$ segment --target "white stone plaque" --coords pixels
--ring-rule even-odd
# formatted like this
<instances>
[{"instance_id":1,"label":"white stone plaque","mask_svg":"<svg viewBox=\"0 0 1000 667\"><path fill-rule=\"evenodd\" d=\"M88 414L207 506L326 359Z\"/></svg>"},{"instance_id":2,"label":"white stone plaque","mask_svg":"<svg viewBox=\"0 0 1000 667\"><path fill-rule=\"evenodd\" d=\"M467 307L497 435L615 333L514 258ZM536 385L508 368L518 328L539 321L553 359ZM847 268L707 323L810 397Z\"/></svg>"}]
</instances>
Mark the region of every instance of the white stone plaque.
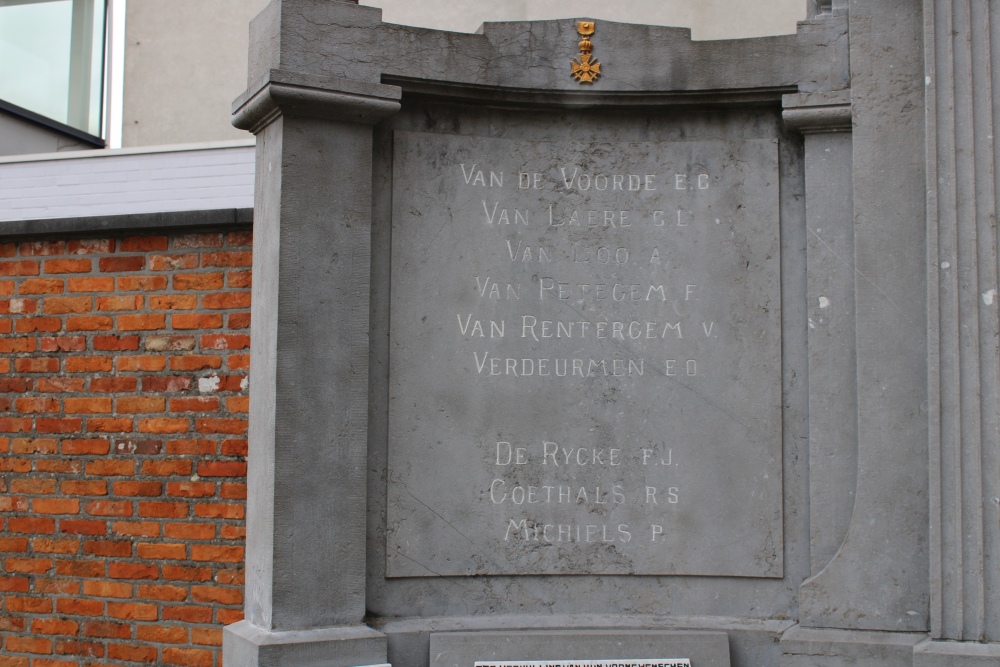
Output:
<instances>
[{"instance_id":1,"label":"white stone plaque","mask_svg":"<svg viewBox=\"0 0 1000 667\"><path fill-rule=\"evenodd\" d=\"M571 660L549 661L475 661L475 667L691 667L690 659L610 659L608 660Z\"/></svg>"},{"instance_id":2,"label":"white stone plaque","mask_svg":"<svg viewBox=\"0 0 1000 667\"><path fill-rule=\"evenodd\" d=\"M696 140L670 143L590 143L514 140L397 132L394 146L391 280L387 556L387 576L558 574L669 574L782 577L781 349L777 141Z\"/></svg>"}]
</instances>

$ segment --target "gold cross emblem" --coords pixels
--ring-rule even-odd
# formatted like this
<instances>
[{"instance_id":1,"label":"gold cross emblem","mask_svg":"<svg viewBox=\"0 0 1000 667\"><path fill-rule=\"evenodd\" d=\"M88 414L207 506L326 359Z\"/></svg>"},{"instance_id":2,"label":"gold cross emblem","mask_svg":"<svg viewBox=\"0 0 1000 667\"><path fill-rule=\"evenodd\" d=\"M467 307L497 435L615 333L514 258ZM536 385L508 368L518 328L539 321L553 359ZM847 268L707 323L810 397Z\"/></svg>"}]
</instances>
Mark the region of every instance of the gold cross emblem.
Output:
<instances>
[{"instance_id":1,"label":"gold cross emblem","mask_svg":"<svg viewBox=\"0 0 1000 667\"><path fill-rule=\"evenodd\" d=\"M572 76L582 83L591 83L601 75L601 65L597 60L593 59L591 53L593 46L588 36L595 34L595 23L591 21L579 21L577 30L583 39L579 42L580 54L579 58L571 61Z\"/></svg>"}]
</instances>

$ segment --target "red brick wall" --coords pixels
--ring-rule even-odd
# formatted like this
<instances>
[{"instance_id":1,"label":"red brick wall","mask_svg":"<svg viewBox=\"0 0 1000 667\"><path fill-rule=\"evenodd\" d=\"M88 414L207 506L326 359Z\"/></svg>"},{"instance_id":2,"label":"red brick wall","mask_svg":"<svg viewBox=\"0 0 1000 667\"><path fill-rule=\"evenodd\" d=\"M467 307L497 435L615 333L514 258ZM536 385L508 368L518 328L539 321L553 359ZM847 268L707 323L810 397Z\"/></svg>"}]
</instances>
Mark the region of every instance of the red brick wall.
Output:
<instances>
[{"instance_id":1,"label":"red brick wall","mask_svg":"<svg viewBox=\"0 0 1000 667\"><path fill-rule=\"evenodd\" d=\"M30 241L0 245L0 560L4 566L0 578L0 667L162 664L220 666L221 627L242 617L250 286L250 232L232 232Z\"/></svg>"}]
</instances>

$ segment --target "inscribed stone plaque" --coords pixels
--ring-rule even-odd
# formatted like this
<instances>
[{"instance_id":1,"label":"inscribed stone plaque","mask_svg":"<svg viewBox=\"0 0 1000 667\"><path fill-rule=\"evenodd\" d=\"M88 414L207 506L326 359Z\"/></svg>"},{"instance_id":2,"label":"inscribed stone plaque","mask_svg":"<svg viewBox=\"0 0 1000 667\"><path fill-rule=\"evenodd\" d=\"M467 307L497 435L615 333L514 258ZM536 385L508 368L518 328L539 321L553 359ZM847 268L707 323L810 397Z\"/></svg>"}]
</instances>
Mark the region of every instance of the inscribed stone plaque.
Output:
<instances>
[{"instance_id":1,"label":"inscribed stone plaque","mask_svg":"<svg viewBox=\"0 0 1000 667\"><path fill-rule=\"evenodd\" d=\"M473 667L691 667L690 659L661 658L659 659L624 659L602 660L557 660L553 661L545 660L517 661L476 661Z\"/></svg>"},{"instance_id":2,"label":"inscribed stone plaque","mask_svg":"<svg viewBox=\"0 0 1000 667\"><path fill-rule=\"evenodd\" d=\"M543 660L521 661L476 661L473 667L692 667L689 659L662 658L660 659L623 659L601 660L557 660L553 661Z\"/></svg>"},{"instance_id":3,"label":"inscribed stone plaque","mask_svg":"<svg viewBox=\"0 0 1000 667\"><path fill-rule=\"evenodd\" d=\"M387 554L387 576L566 574L702 575L776 577L782 576L782 496L778 157L776 140L698 140L664 143L529 141L397 132L394 141L391 281Z\"/></svg>"}]
</instances>

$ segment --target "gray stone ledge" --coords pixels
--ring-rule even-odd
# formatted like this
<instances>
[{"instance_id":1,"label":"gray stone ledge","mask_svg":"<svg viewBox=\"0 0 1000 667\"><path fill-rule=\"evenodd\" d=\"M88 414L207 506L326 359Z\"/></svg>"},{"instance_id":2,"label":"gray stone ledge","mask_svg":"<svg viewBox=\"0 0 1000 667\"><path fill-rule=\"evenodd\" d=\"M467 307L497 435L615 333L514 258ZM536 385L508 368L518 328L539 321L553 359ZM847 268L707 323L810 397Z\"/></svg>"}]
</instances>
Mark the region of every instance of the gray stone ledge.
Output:
<instances>
[{"instance_id":1,"label":"gray stone ledge","mask_svg":"<svg viewBox=\"0 0 1000 667\"><path fill-rule=\"evenodd\" d=\"M785 87L700 91L633 91L549 90L505 87L458 82L435 81L388 75L383 75L383 81L399 87L408 98L415 97L432 100L456 101L472 104L484 104L494 107L527 108L618 109L661 109L668 106L775 105L795 87Z\"/></svg>"},{"instance_id":2,"label":"gray stone ledge","mask_svg":"<svg viewBox=\"0 0 1000 667\"><path fill-rule=\"evenodd\" d=\"M784 109L782 113L782 118L787 129L804 133L850 131L852 127L852 114L850 105L839 105L837 106L811 107Z\"/></svg>"},{"instance_id":3,"label":"gray stone ledge","mask_svg":"<svg viewBox=\"0 0 1000 667\"><path fill-rule=\"evenodd\" d=\"M912 667L914 647L927 638L927 634L921 633L805 628L794 626L781 637L781 667L840 667L844 665L858 665L886 667Z\"/></svg>"},{"instance_id":4,"label":"gray stone ledge","mask_svg":"<svg viewBox=\"0 0 1000 667\"><path fill-rule=\"evenodd\" d=\"M299 667L358 667L384 664L386 660L387 644L384 635L366 626L350 626L288 631L267 631L244 620L224 628L223 641L224 663L226 667L276 667L288 665Z\"/></svg>"},{"instance_id":5,"label":"gray stone ledge","mask_svg":"<svg viewBox=\"0 0 1000 667\"><path fill-rule=\"evenodd\" d=\"M428 617L381 619L376 618L368 620L374 628L386 634L432 632L565 629L683 630L737 631L762 632L779 636L794 626L795 621L712 616L673 616L594 614L564 615L512 615Z\"/></svg>"},{"instance_id":6,"label":"gray stone ledge","mask_svg":"<svg viewBox=\"0 0 1000 667\"><path fill-rule=\"evenodd\" d=\"M253 222L253 208L226 209L127 214L108 216L96 216L0 222L0 239L8 240L25 237L66 236L81 236L95 234L118 234L136 232L167 231L179 231L197 228L249 227Z\"/></svg>"},{"instance_id":7,"label":"gray stone ledge","mask_svg":"<svg viewBox=\"0 0 1000 667\"><path fill-rule=\"evenodd\" d=\"M914 648L913 667L994 667L1000 663L1000 644L993 643L929 640L919 644Z\"/></svg>"},{"instance_id":8,"label":"gray stone ledge","mask_svg":"<svg viewBox=\"0 0 1000 667\"><path fill-rule=\"evenodd\" d=\"M277 70L271 70L255 91L242 94L234 103L232 125L256 134L281 114L315 117L372 124L398 111L401 106L399 102L401 91L394 86L353 81L345 79Z\"/></svg>"},{"instance_id":9,"label":"gray stone ledge","mask_svg":"<svg viewBox=\"0 0 1000 667\"><path fill-rule=\"evenodd\" d=\"M800 133L850 131L852 126L851 89L833 91L820 91L809 93L796 93L784 95L782 99L783 111L782 115L786 128Z\"/></svg>"},{"instance_id":10,"label":"gray stone ledge","mask_svg":"<svg viewBox=\"0 0 1000 667\"><path fill-rule=\"evenodd\" d=\"M399 100L401 96L400 90L395 86L298 72L276 69L271 69L265 76L260 77L249 86L247 91L240 94L233 102L232 110L234 114L253 97L269 84L283 84L343 93L365 97L382 98L389 100Z\"/></svg>"}]
</instances>

